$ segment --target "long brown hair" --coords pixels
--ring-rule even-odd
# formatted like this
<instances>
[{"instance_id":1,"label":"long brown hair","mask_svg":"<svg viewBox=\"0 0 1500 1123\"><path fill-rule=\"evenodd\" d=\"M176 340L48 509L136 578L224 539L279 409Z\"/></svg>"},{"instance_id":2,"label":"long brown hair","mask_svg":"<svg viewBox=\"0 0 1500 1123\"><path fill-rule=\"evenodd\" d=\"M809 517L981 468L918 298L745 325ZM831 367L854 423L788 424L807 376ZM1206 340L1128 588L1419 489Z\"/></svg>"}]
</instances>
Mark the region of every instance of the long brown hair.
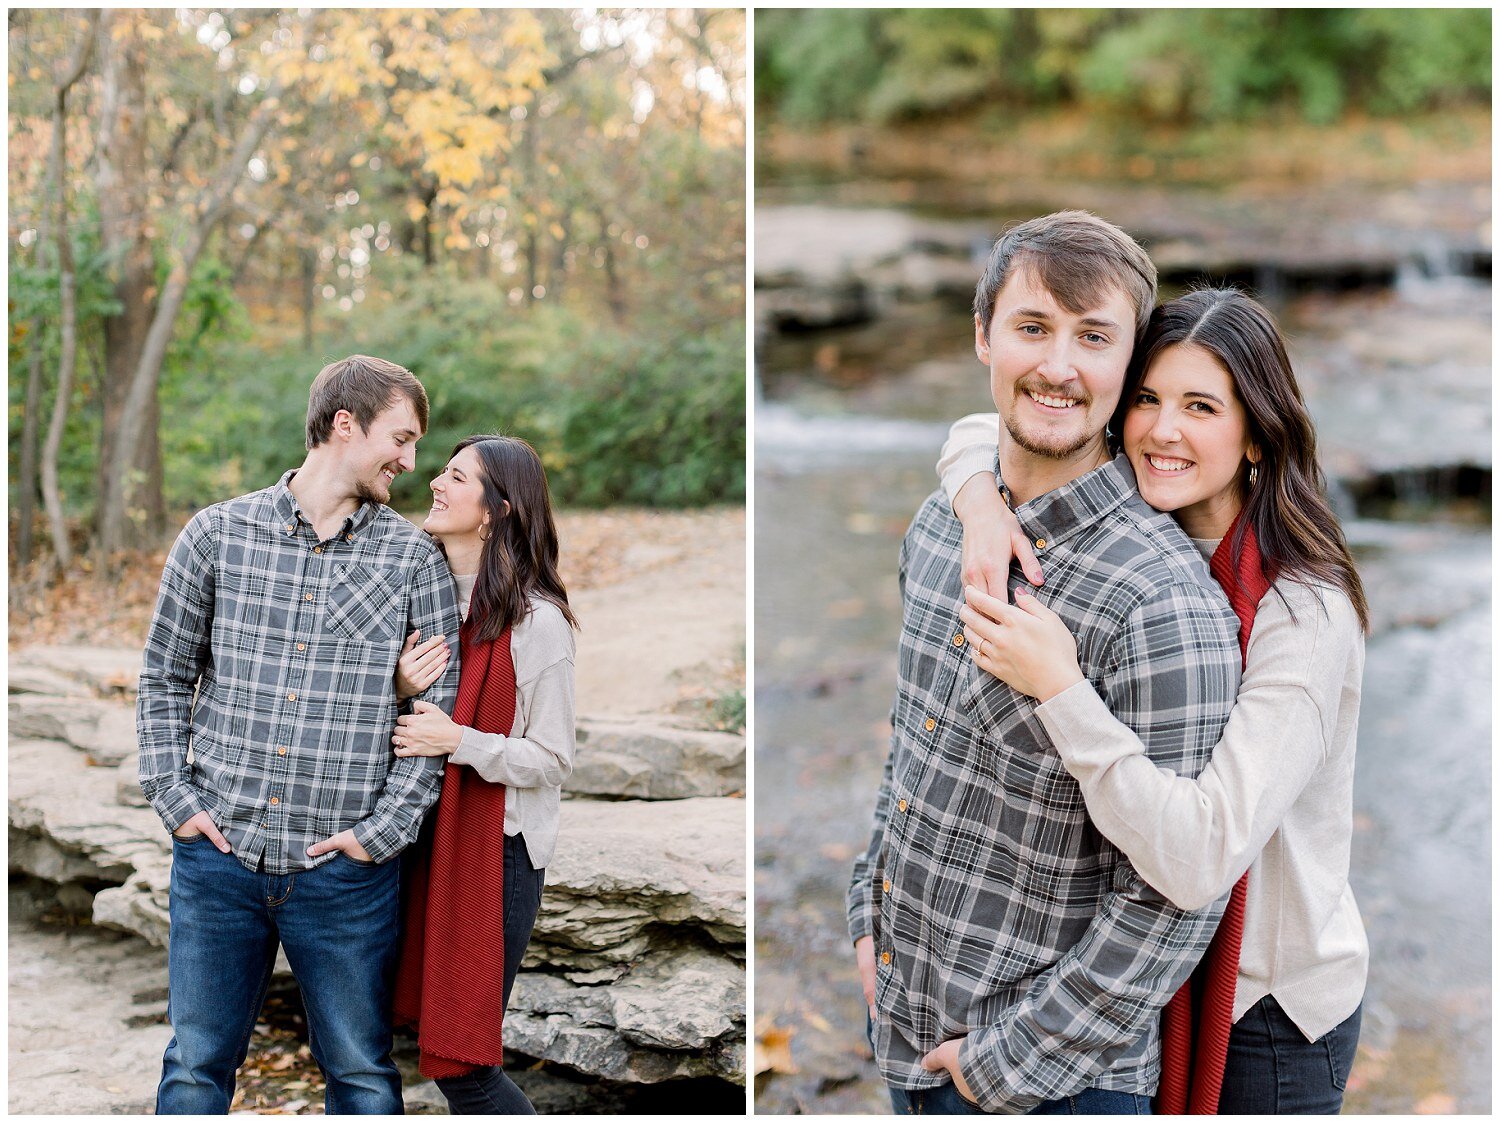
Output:
<instances>
[{"instance_id":1,"label":"long brown hair","mask_svg":"<svg viewBox=\"0 0 1500 1123\"><path fill-rule=\"evenodd\" d=\"M497 639L508 628L520 623L529 611L528 597L535 596L555 604L572 627L578 627L557 569L558 543L544 468L534 448L521 438L484 434L467 437L455 446L450 457L471 446L479 460L484 504L490 519L471 601L469 620L475 641L488 642Z\"/></svg>"},{"instance_id":2,"label":"long brown hair","mask_svg":"<svg viewBox=\"0 0 1500 1123\"><path fill-rule=\"evenodd\" d=\"M1315 431L1296 381L1281 334L1269 310L1240 290L1203 288L1168 302L1153 311L1142 342L1136 349L1111 428L1122 434L1124 419L1152 361L1168 347L1191 343L1211 353L1228 373L1246 413L1251 439L1261 452L1253 484L1245 473L1239 481L1243 507L1231 548L1238 554L1247 528L1253 526L1268 580L1280 575L1305 582L1315 580L1342 589L1352 603L1364 630L1369 631L1369 612L1363 586L1339 523L1327 499L1325 477L1317 461Z\"/></svg>"}]
</instances>

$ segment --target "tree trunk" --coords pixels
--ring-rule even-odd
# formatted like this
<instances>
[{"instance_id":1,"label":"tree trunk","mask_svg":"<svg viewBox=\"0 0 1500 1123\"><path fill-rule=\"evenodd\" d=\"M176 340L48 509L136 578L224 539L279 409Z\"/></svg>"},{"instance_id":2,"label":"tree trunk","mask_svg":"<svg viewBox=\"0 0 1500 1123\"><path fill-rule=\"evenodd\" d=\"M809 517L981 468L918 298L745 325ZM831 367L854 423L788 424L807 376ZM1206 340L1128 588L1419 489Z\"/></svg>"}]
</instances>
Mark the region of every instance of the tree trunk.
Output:
<instances>
[{"instance_id":1,"label":"tree trunk","mask_svg":"<svg viewBox=\"0 0 1500 1123\"><path fill-rule=\"evenodd\" d=\"M607 300L612 316L617 324L624 324L626 310L625 301L619 273L613 238L609 234L609 223L603 207L598 207L595 212L605 257L604 266L606 281L606 292Z\"/></svg>"},{"instance_id":2,"label":"tree trunk","mask_svg":"<svg viewBox=\"0 0 1500 1123\"><path fill-rule=\"evenodd\" d=\"M316 280L318 261L318 250L308 245L299 251L301 270L301 307L302 339L304 350L309 352L313 349L314 329L314 318L316 298Z\"/></svg>"},{"instance_id":3,"label":"tree trunk","mask_svg":"<svg viewBox=\"0 0 1500 1123\"><path fill-rule=\"evenodd\" d=\"M131 491L130 468L139 448L156 436L157 391L161 368L194 266L255 151L270 129L282 86L275 82L242 131L239 140L199 202L197 222L169 275L147 333L137 367L132 373L120 413L113 454L107 465L99 543L100 553L105 557L127 545L127 514Z\"/></svg>"},{"instance_id":4,"label":"tree trunk","mask_svg":"<svg viewBox=\"0 0 1500 1123\"><path fill-rule=\"evenodd\" d=\"M56 174L56 238L60 277L60 331L61 343L57 390L41 463L41 482L57 563L62 570L70 567L72 559L58 483L58 457L71 398L77 355L76 282L68 218L68 189L66 169L66 126L68 93L81 77L92 53L98 10L87 13L87 24L68 71L55 89L52 159Z\"/></svg>"},{"instance_id":5,"label":"tree trunk","mask_svg":"<svg viewBox=\"0 0 1500 1123\"><path fill-rule=\"evenodd\" d=\"M566 280L566 256L572 233L572 211L567 209L559 221L563 234L557 241L553 258L553 265L548 281L548 296L555 299L561 296Z\"/></svg>"},{"instance_id":6,"label":"tree trunk","mask_svg":"<svg viewBox=\"0 0 1500 1123\"><path fill-rule=\"evenodd\" d=\"M147 218L149 199L145 82L146 46L138 31L138 21L149 17L140 12L109 12L101 23L103 108L96 177L103 248L115 261L115 295L122 309L104 322L106 361L101 397L103 406L95 520L101 531L107 516L106 503L127 501L110 479L125 401L134 371L139 365L157 306L154 262ZM146 517L130 522L130 544L138 544L164 520L159 445L153 432L151 439L136 443L123 471L133 483L128 498ZM114 28L123 20L127 31L117 36ZM153 393L149 409L156 411Z\"/></svg>"},{"instance_id":7,"label":"tree trunk","mask_svg":"<svg viewBox=\"0 0 1500 1123\"><path fill-rule=\"evenodd\" d=\"M424 209L419 232L420 236L424 267L431 270L435 263L435 251L433 227L434 220L433 209L438 188L435 182L425 189L421 199Z\"/></svg>"}]
</instances>

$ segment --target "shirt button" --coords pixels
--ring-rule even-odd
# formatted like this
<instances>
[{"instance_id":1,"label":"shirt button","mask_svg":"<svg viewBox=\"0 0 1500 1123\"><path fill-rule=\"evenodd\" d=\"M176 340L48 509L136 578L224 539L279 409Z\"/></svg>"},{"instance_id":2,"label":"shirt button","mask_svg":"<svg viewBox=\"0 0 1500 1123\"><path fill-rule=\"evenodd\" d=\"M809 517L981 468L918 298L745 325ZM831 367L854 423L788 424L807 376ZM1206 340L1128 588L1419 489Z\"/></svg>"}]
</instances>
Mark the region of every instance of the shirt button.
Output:
<instances>
[{"instance_id":1,"label":"shirt button","mask_svg":"<svg viewBox=\"0 0 1500 1123\"><path fill-rule=\"evenodd\" d=\"M1045 549L1047 544L1045 539L1039 538L1035 540L1035 545L1037 549Z\"/></svg>"},{"instance_id":2,"label":"shirt button","mask_svg":"<svg viewBox=\"0 0 1500 1123\"><path fill-rule=\"evenodd\" d=\"M278 751L278 755L284 756L287 752L286 746L278 746L277 753Z\"/></svg>"},{"instance_id":3,"label":"shirt button","mask_svg":"<svg viewBox=\"0 0 1500 1123\"><path fill-rule=\"evenodd\" d=\"M295 701L297 697L296 692L291 692L287 695L288 701Z\"/></svg>"},{"instance_id":4,"label":"shirt button","mask_svg":"<svg viewBox=\"0 0 1500 1123\"><path fill-rule=\"evenodd\" d=\"M892 884L889 879L885 879L883 883L883 891L887 894L891 892Z\"/></svg>"},{"instance_id":5,"label":"shirt button","mask_svg":"<svg viewBox=\"0 0 1500 1123\"><path fill-rule=\"evenodd\" d=\"M305 650L306 644L302 642L296 643L296 648L299 652Z\"/></svg>"},{"instance_id":6,"label":"shirt button","mask_svg":"<svg viewBox=\"0 0 1500 1123\"><path fill-rule=\"evenodd\" d=\"M288 533L292 532L294 528L293 524L286 524L285 528Z\"/></svg>"},{"instance_id":7,"label":"shirt button","mask_svg":"<svg viewBox=\"0 0 1500 1123\"><path fill-rule=\"evenodd\" d=\"M965 644L965 639L962 633L954 635L952 642L955 647L961 647Z\"/></svg>"},{"instance_id":8,"label":"shirt button","mask_svg":"<svg viewBox=\"0 0 1500 1123\"><path fill-rule=\"evenodd\" d=\"M270 800L270 804L274 806L279 804L279 798L273 796Z\"/></svg>"},{"instance_id":9,"label":"shirt button","mask_svg":"<svg viewBox=\"0 0 1500 1123\"><path fill-rule=\"evenodd\" d=\"M905 813L908 805L905 799L898 800L898 810Z\"/></svg>"},{"instance_id":10,"label":"shirt button","mask_svg":"<svg viewBox=\"0 0 1500 1123\"><path fill-rule=\"evenodd\" d=\"M308 593L304 597L305 601L311 601L314 599L312 593Z\"/></svg>"},{"instance_id":11,"label":"shirt button","mask_svg":"<svg viewBox=\"0 0 1500 1123\"><path fill-rule=\"evenodd\" d=\"M323 552L323 548L320 546L316 546L318 547L314 547L313 552L316 554L320 554Z\"/></svg>"},{"instance_id":12,"label":"shirt button","mask_svg":"<svg viewBox=\"0 0 1500 1123\"><path fill-rule=\"evenodd\" d=\"M882 953L881 958L882 965L889 965L891 961L891 953L887 951Z\"/></svg>"},{"instance_id":13,"label":"shirt button","mask_svg":"<svg viewBox=\"0 0 1500 1123\"><path fill-rule=\"evenodd\" d=\"M928 717L924 723L925 730L930 732L935 729L936 721L933 717Z\"/></svg>"},{"instance_id":14,"label":"shirt button","mask_svg":"<svg viewBox=\"0 0 1500 1123\"><path fill-rule=\"evenodd\" d=\"M350 542L354 541L354 537L351 532L345 535L346 541L350 541Z\"/></svg>"}]
</instances>

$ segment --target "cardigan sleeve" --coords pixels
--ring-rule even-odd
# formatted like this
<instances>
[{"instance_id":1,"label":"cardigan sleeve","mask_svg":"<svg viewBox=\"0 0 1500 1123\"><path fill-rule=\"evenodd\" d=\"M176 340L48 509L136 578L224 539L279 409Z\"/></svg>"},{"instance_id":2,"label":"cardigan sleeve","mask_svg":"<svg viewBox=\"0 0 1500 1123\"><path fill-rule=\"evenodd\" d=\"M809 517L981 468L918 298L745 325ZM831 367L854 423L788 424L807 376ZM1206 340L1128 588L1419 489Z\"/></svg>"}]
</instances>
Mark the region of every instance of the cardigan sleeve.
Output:
<instances>
[{"instance_id":1,"label":"cardigan sleeve","mask_svg":"<svg viewBox=\"0 0 1500 1123\"><path fill-rule=\"evenodd\" d=\"M951 502L966 482L973 476L980 473L993 474L996 465L999 418L996 413L980 413L965 416L954 423L943 446L937 468L942 487Z\"/></svg>"},{"instance_id":2,"label":"cardigan sleeve","mask_svg":"<svg viewBox=\"0 0 1500 1123\"><path fill-rule=\"evenodd\" d=\"M1093 823L1125 854L1144 880L1181 908L1200 909L1225 893L1255 860L1328 753L1345 669L1362 637L1352 605L1340 592L1282 581L1259 604L1236 703L1207 767L1194 779L1152 764L1135 734L1109 712L1089 681L1079 682L1038 707L1037 713L1068 770L1078 780Z\"/></svg>"},{"instance_id":3,"label":"cardigan sleeve","mask_svg":"<svg viewBox=\"0 0 1500 1123\"><path fill-rule=\"evenodd\" d=\"M451 755L452 762L471 766L484 780L518 788L560 787L572 773L576 732L574 656L572 629L555 605L535 601L535 608L523 626L514 631L512 653L517 673L517 714L524 714L524 725L508 735L486 733L464 726L459 748Z\"/></svg>"}]
</instances>

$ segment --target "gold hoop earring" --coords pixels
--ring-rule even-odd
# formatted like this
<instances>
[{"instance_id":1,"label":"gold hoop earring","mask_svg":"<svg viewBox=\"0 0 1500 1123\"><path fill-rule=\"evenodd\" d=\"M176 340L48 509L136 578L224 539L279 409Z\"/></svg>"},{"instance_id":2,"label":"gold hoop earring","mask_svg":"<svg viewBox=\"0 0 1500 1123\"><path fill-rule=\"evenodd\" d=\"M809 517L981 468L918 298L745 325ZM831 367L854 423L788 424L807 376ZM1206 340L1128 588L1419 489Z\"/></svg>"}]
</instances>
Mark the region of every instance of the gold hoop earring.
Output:
<instances>
[{"instance_id":1,"label":"gold hoop earring","mask_svg":"<svg viewBox=\"0 0 1500 1123\"><path fill-rule=\"evenodd\" d=\"M488 523L482 523L478 531L481 541L487 541L489 537L487 531Z\"/></svg>"}]
</instances>

